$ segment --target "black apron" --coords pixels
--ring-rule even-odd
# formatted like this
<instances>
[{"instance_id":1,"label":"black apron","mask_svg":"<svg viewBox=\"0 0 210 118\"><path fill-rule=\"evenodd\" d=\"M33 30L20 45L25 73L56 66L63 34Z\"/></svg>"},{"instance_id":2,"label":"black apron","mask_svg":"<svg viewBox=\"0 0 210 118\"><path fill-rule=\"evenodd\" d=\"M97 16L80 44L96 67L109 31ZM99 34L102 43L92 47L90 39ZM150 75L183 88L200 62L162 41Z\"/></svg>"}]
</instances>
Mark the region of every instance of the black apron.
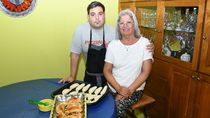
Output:
<instances>
[{"instance_id":1,"label":"black apron","mask_svg":"<svg viewBox=\"0 0 210 118\"><path fill-rule=\"evenodd\" d=\"M103 45L100 46L92 45L92 28L90 31L90 42L87 55L86 66L84 81L89 83L93 85L101 86L105 86L106 84L106 80L103 75L103 71L105 55L106 53L105 39L104 28L103 31Z\"/></svg>"}]
</instances>

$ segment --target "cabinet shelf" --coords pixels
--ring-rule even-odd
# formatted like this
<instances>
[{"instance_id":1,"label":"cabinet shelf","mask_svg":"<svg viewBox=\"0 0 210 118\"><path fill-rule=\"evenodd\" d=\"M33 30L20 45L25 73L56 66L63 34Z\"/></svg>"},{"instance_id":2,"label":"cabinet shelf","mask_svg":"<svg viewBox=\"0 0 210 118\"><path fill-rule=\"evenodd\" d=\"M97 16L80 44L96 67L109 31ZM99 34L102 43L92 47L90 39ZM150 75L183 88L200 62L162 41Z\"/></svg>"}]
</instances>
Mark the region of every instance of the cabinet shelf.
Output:
<instances>
[{"instance_id":1,"label":"cabinet shelf","mask_svg":"<svg viewBox=\"0 0 210 118\"><path fill-rule=\"evenodd\" d=\"M186 31L182 30L174 30L170 29L172 30L168 29L164 29L164 31L168 31L175 32L178 34L183 34L184 33L191 34L195 34L195 32Z\"/></svg>"},{"instance_id":2,"label":"cabinet shelf","mask_svg":"<svg viewBox=\"0 0 210 118\"><path fill-rule=\"evenodd\" d=\"M156 28L155 27L151 27L139 25L140 28L144 28L149 29L155 31L156 31Z\"/></svg>"}]
</instances>

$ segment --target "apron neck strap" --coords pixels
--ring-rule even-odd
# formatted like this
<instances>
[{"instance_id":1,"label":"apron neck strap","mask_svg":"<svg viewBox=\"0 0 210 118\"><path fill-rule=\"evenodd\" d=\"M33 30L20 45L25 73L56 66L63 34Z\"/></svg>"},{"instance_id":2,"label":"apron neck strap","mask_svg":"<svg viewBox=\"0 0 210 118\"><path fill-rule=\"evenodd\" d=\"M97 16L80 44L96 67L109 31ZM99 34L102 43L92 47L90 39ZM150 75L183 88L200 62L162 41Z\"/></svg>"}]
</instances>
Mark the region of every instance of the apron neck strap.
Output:
<instances>
[{"instance_id":1,"label":"apron neck strap","mask_svg":"<svg viewBox=\"0 0 210 118\"><path fill-rule=\"evenodd\" d=\"M90 40L89 49L91 47L92 43L92 27L90 30ZM105 48L105 35L104 26L103 29L103 45Z\"/></svg>"}]
</instances>

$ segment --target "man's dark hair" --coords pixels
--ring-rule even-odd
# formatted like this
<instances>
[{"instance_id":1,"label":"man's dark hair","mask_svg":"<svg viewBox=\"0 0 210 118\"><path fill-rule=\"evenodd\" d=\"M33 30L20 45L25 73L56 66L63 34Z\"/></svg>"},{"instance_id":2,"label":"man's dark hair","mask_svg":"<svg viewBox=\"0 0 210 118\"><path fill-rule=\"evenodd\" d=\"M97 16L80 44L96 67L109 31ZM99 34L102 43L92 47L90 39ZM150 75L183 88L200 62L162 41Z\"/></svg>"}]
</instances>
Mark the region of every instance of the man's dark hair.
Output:
<instances>
[{"instance_id":1,"label":"man's dark hair","mask_svg":"<svg viewBox=\"0 0 210 118\"><path fill-rule=\"evenodd\" d=\"M88 16L90 12L90 9L97 7L101 7L103 10L103 12L105 12L105 8L103 4L97 1L94 1L92 2L88 5L87 10Z\"/></svg>"}]
</instances>

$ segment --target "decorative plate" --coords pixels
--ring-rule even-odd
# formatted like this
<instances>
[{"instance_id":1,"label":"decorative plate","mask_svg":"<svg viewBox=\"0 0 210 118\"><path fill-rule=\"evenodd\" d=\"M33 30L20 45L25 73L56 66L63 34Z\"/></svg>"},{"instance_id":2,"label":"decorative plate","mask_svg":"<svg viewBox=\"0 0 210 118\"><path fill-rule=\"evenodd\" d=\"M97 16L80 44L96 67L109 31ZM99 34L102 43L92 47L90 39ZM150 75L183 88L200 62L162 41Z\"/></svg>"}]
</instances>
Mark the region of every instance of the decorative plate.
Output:
<instances>
[{"instance_id":1,"label":"decorative plate","mask_svg":"<svg viewBox=\"0 0 210 118\"><path fill-rule=\"evenodd\" d=\"M17 17L22 16L24 16L30 13L32 13L30 12L34 9L36 1L37 0L0 0L0 8L7 14L11 16Z\"/></svg>"}]
</instances>

